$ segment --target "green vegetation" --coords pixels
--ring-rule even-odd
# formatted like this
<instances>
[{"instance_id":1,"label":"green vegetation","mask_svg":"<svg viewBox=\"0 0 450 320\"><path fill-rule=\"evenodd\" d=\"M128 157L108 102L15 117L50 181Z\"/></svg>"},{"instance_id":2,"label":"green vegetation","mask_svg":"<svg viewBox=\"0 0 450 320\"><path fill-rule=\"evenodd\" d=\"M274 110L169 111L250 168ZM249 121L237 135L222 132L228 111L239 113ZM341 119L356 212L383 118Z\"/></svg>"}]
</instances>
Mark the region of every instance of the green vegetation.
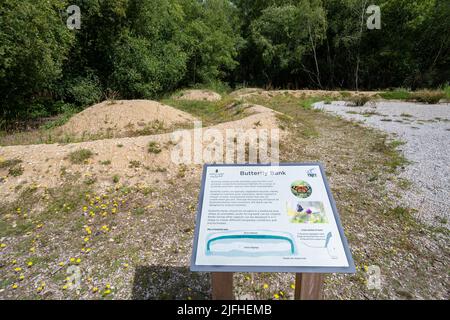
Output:
<instances>
[{"instance_id":1,"label":"green vegetation","mask_svg":"<svg viewBox=\"0 0 450 320\"><path fill-rule=\"evenodd\" d=\"M367 0L273 0L269 1L219 0L112 0L53 0L45 1L23 0L3 0L0 6L0 96L1 105L0 129L16 130L17 119L24 120L60 115L57 119L47 123L44 128L53 128L62 124L74 113L87 106L104 99L112 101L121 98L159 98L168 92L188 87L209 88L221 93L228 93L230 89L251 86L270 88L369 89L409 87L415 90L423 88L441 88L440 92L424 91L410 95L406 89L397 89L380 94L385 99L415 99L427 103L434 103L440 98L450 99L449 75L450 67L448 32L450 28L450 9L445 0L403 1L399 0L380 0L375 2L382 8L382 30L368 30L361 21L365 22ZM70 30L65 26L68 15L65 10L70 4L79 6L82 13L81 30ZM194 105L204 111L212 105Z\"/></svg>"},{"instance_id":2,"label":"green vegetation","mask_svg":"<svg viewBox=\"0 0 450 320\"><path fill-rule=\"evenodd\" d=\"M24 171L24 169L21 165L17 165L10 168L9 167L8 173L10 176L17 177L22 175Z\"/></svg>"},{"instance_id":3,"label":"green vegetation","mask_svg":"<svg viewBox=\"0 0 450 320\"><path fill-rule=\"evenodd\" d=\"M93 156L93 152L91 150L85 149L81 149L70 153L69 155L69 159L71 163L76 164L82 164L86 162L87 160Z\"/></svg>"},{"instance_id":4,"label":"green vegetation","mask_svg":"<svg viewBox=\"0 0 450 320\"><path fill-rule=\"evenodd\" d=\"M150 141L148 145L148 151L149 153L158 154L162 151L161 147L160 147L159 143L158 143L154 141Z\"/></svg>"},{"instance_id":5,"label":"green vegetation","mask_svg":"<svg viewBox=\"0 0 450 320\"><path fill-rule=\"evenodd\" d=\"M401 89L397 89L380 93L380 95L383 99L392 100L405 100L410 99L410 91L406 89L400 88Z\"/></svg>"},{"instance_id":6,"label":"green vegetation","mask_svg":"<svg viewBox=\"0 0 450 320\"><path fill-rule=\"evenodd\" d=\"M10 159L4 160L0 159L0 169L8 168L13 167L23 162L19 159Z\"/></svg>"},{"instance_id":7,"label":"green vegetation","mask_svg":"<svg viewBox=\"0 0 450 320\"><path fill-rule=\"evenodd\" d=\"M356 95L345 99L348 101L354 106L363 106L370 101L374 100L373 99L373 98L367 95Z\"/></svg>"}]
</instances>

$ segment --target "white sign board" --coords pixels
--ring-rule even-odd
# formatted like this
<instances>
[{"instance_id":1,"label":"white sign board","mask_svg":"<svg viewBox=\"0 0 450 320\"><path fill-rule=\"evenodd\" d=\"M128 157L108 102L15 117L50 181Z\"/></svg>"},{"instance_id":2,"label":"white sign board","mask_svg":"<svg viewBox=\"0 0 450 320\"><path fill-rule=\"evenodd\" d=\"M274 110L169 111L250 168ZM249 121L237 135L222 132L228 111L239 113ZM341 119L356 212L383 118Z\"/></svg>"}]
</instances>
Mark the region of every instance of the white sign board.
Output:
<instances>
[{"instance_id":1,"label":"white sign board","mask_svg":"<svg viewBox=\"0 0 450 320\"><path fill-rule=\"evenodd\" d=\"M192 271L233 272L245 271L252 272L342 272L351 273L355 271L353 260L344 235L337 210L320 163L305 164L253 165L206 165L204 168L191 265Z\"/></svg>"}]
</instances>

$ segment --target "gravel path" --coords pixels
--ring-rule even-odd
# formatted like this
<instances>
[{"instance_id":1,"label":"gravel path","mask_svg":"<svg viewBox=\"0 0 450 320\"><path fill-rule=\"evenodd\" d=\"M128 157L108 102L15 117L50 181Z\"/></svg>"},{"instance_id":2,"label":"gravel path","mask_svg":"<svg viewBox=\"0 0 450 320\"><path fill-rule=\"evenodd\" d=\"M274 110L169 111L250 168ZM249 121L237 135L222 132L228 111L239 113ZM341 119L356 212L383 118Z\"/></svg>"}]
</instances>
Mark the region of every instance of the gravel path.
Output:
<instances>
[{"instance_id":1,"label":"gravel path","mask_svg":"<svg viewBox=\"0 0 450 320\"><path fill-rule=\"evenodd\" d=\"M369 103L362 107L347 106L344 101L336 101L329 105L322 102L315 104L315 108L331 112L350 120L362 121L365 125L383 130L393 135L397 139L407 143L400 147L407 159L411 162L399 176L410 181L414 184L404 192L403 198L406 204L418 210L417 216L422 221L435 226L449 226L450 214L450 104L429 105L401 102L386 102Z\"/></svg>"}]
</instances>

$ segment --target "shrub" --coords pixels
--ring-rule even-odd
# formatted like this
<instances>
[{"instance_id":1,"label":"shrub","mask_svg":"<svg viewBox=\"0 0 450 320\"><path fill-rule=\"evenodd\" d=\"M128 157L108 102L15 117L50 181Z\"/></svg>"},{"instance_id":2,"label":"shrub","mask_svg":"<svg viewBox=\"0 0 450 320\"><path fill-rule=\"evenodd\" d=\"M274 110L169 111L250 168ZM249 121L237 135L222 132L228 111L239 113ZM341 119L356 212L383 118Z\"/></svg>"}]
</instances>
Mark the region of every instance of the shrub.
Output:
<instances>
[{"instance_id":1,"label":"shrub","mask_svg":"<svg viewBox=\"0 0 450 320\"><path fill-rule=\"evenodd\" d=\"M7 160L0 160L0 169L8 168L13 167L23 162L19 159L9 159Z\"/></svg>"},{"instance_id":2,"label":"shrub","mask_svg":"<svg viewBox=\"0 0 450 320\"><path fill-rule=\"evenodd\" d=\"M411 94L411 99L421 102L429 104L435 104L439 103L440 100L445 98L445 94L443 91L439 90L421 90L415 92Z\"/></svg>"},{"instance_id":3,"label":"shrub","mask_svg":"<svg viewBox=\"0 0 450 320\"><path fill-rule=\"evenodd\" d=\"M21 176L23 174L24 170L24 169L21 165L17 165L12 167L8 170L9 175L13 176L14 177Z\"/></svg>"},{"instance_id":4,"label":"shrub","mask_svg":"<svg viewBox=\"0 0 450 320\"><path fill-rule=\"evenodd\" d=\"M356 106L364 106L367 102L372 101L372 97L371 97L367 95L355 95L355 96L347 98L347 101L349 101L351 105Z\"/></svg>"},{"instance_id":5,"label":"shrub","mask_svg":"<svg viewBox=\"0 0 450 320\"><path fill-rule=\"evenodd\" d=\"M69 154L69 160L74 164L81 164L85 162L87 162L85 161L93 156L93 152L87 149L80 149Z\"/></svg>"},{"instance_id":6,"label":"shrub","mask_svg":"<svg viewBox=\"0 0 450 320\"><path fill-rule=\"evenodd\" d=\"M102 97L102 92L101 87L98 80L94 76L84 77L86 78L80 77L76 78L68 88L68 98L72 101L78 106L83 107L89 106L96 103L100 101Z\"/></svg>"}]
</instances>

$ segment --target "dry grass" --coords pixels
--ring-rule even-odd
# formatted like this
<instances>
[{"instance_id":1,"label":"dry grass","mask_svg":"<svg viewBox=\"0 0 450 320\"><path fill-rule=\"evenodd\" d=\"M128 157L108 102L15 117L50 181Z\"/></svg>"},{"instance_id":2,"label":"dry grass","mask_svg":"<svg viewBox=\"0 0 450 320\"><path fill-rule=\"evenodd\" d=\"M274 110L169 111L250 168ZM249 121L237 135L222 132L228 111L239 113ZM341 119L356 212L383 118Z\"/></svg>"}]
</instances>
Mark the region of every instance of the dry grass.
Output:
<instances>
[{"instance_id":1,"label":"dry grass","mask_svg":"<svg viewBox=\"0 0 450 320\"><path fill-rule=\"evenodd\" d=\"M411 93L410 98L410 99L415 100L419 102L430 104L436 104L446 97L446 95L444 91L438 90L420 90L422 91L418 91Z\"/></svg>"}]
</instances>

